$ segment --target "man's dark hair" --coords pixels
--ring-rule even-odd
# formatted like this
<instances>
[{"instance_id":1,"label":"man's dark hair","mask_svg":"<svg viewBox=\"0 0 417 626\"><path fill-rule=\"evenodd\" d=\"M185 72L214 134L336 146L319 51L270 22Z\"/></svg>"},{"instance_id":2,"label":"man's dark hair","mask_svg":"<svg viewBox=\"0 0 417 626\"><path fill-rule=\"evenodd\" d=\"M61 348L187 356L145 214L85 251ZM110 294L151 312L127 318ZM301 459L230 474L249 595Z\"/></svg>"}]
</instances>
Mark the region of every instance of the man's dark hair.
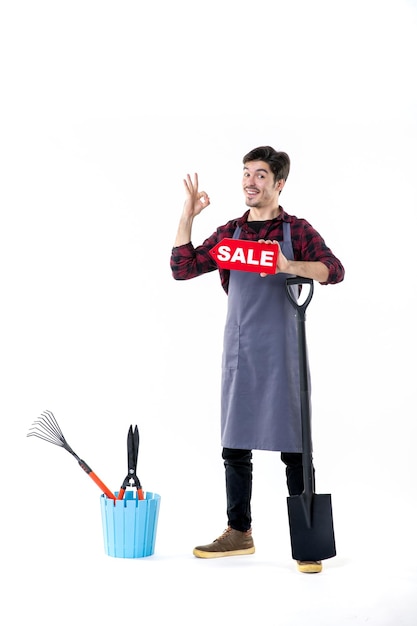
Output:
<instances>
[{"instance_id":1,"label":"man's dark hair","mask_svg":"<svg viewBox=\"0 0 417 626\"><path fill-rule=\"evenodd\" d=\"M290 159L287 153L283 152L278 152L269 146L262 146L252 150L243 157L243 164L244 164L250 161L264 161L268 164L274 176L274 183L282 179L286 180L289 174L290 166Z\"/></svg>"}]
</instances>

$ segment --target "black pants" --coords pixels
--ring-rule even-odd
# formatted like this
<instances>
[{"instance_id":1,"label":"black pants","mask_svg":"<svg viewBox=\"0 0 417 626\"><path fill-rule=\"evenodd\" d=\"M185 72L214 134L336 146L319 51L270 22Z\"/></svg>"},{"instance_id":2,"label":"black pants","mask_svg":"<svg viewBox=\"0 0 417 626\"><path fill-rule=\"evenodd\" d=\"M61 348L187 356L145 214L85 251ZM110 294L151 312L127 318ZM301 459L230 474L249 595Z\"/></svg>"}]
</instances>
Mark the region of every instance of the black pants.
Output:
<instances>
[{"instance_id":1,"label":"black pants","mask_svg":"<svg viewBox=\"0 0 417 626\"><path fill-rule=\"evenodd\" d=\"M222 455L225 467L228 524L236 530L245 531L251 527L252 465L252 450L223 448ZM302 493L304 488L302 457L302 453L289 453L281 452L281 458L286 466L286 476L289 495L298 495Z\"/></svg>"}]
</instances>

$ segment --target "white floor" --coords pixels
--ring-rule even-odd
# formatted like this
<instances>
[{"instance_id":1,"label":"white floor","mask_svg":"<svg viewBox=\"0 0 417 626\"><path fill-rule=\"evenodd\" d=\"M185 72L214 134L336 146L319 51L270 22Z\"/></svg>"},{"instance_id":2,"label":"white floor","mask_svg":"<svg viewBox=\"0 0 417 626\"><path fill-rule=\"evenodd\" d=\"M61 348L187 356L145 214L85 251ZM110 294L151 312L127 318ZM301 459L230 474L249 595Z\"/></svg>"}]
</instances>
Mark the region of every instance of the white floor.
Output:
<instances>
[{"instance_id":1,"label":"white floor","mask_svg":"<svg viewBox=\"0 0 417 626\"><path fill-rule=\"evenodd\" d=\"M74 465L69 488L76 483L70 499L65 491L57 492L58 477L51 477L50 494L25 490L8 502L9 520L16 519L2 535L9 538L2 555L2 597L10 610L7 624L41 623L45 626L77 624L149 623L214 624L220 626L241 623L329 626L337 625L414 626L417 622L417 557L414 536L414 508L408 499L380 493L366 494L346 484L332 498L338 555L324 563L323 573L316 575L299 574L289 553L289 537L284 491L275 498L258 494L253 500L256 553L251 556L209 560L196 559L192 554L192 546L212 539L223 530L221 514L223 494L213 495L204 502L199 492L194 499L185 491L175 493L168 479L171 490L162 495L155 554L138 560L113 558L104 554L98 490ZM264 470L262 462L258 462L260 475Z\"/></svg>"},{"instance_id":2,"label":"white floor","mask_svg":"<svg viewBox=\"0 0 417 626\"><path fill-rule=\"evenodd\" d=\"M308 576L297 573L291 563L268 550L259 550L255 556L206 561L198 560L186 553L157 554L146 559L130 560L113 559L99 554L80 554L75 550L69 553L58 546L48 555L40 554L38 559L23 559L15 565L21 572L6 583L6 602L11 610L7 624L40 623L47 625L60 624L108 624L131 620L135 623L219 624L242 623L300 625L307 623L316 626L371 624L381 626L415 626L417 618L416 566L392 556L378 559L368 555L356 558L340 556L327 564L321 575Z\"/></svg>"}]
</instances>

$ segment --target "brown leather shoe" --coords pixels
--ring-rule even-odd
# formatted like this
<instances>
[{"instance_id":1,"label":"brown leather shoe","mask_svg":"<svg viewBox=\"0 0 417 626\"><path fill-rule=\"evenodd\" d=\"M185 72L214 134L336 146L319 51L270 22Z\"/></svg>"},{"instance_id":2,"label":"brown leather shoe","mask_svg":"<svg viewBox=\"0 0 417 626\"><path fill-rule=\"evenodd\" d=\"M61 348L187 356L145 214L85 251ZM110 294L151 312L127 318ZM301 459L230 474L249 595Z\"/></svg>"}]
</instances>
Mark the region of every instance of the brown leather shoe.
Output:
<instances>
[{"instance_id":1,"label":"brown leather shoe","mask_svg":"<svg viewBox=\"0 0 417 626\"><path fill-rule=\"evenodd\" d=\"M255 549L251 530L243 532L228 527L222 535L209 544L195 547L193 553L196 557L203 558L216 558L228 556L248 555L254 553Z\"/></svg>"},{"instance_id":2,"label":"brown leather shoe","mask_svg":"<svg viewBox=\"0 0 417 626\"><path fill-rule=\"evenodd\" d=\"M297 561L297 567L300 572L305 573L320 573L322 570L322 565L321 561Z\"/></svg>"}]
</instances>

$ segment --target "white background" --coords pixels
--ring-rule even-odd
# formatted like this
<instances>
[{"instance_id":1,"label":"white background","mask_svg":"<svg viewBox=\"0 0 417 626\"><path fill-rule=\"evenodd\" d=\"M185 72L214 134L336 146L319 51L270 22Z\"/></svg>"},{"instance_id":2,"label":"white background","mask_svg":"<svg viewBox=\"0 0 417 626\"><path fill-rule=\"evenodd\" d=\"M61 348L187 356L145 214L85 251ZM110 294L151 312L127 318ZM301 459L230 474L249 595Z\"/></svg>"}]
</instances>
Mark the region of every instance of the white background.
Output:
<instances>
[{"instance_id":1,"label":"white background","mask_svg":"<svg viewBox=\"0 0 417 626\"><path fill-rule=\"evenodd\" d=\"M417 14L415 2L404 0L267 0L263 2L135 1L15 1L0 8L1 108L1 395L1 502L3 605L9 607L8 624L108 624L118 622L205 624L337 624L414 625L417 621L415 514L415 259L417 135L416 100ZM254 453L253 529L257 553L251 557L205 561L192 557L193 545L213 540L226 526L224 481L219 434L219 393L221 346L226 300L216 273L180 284L171 278L169 258L183 201L182 177L197 170L212 203L194 224L193 243L198 244L221 224L245 211L241 189L242 156L262 143L290 153L292 169L280 202L287 211L310 220L346 267L346 281L336 286L317 286L306 318L313 388L313 432L318 493L331 493L338 553L315 578L297 573L290 553L284 469L277 453ZM138 424L141 437L138 472L145 489L162 495L155 555L143 560L114 559L104 554L98 489L66 451L25 435L33 421L46 409L53 411L70 445L113 490L118 488L126 472L126 435L129 424Z\"/></svg>"}]
</instances>

